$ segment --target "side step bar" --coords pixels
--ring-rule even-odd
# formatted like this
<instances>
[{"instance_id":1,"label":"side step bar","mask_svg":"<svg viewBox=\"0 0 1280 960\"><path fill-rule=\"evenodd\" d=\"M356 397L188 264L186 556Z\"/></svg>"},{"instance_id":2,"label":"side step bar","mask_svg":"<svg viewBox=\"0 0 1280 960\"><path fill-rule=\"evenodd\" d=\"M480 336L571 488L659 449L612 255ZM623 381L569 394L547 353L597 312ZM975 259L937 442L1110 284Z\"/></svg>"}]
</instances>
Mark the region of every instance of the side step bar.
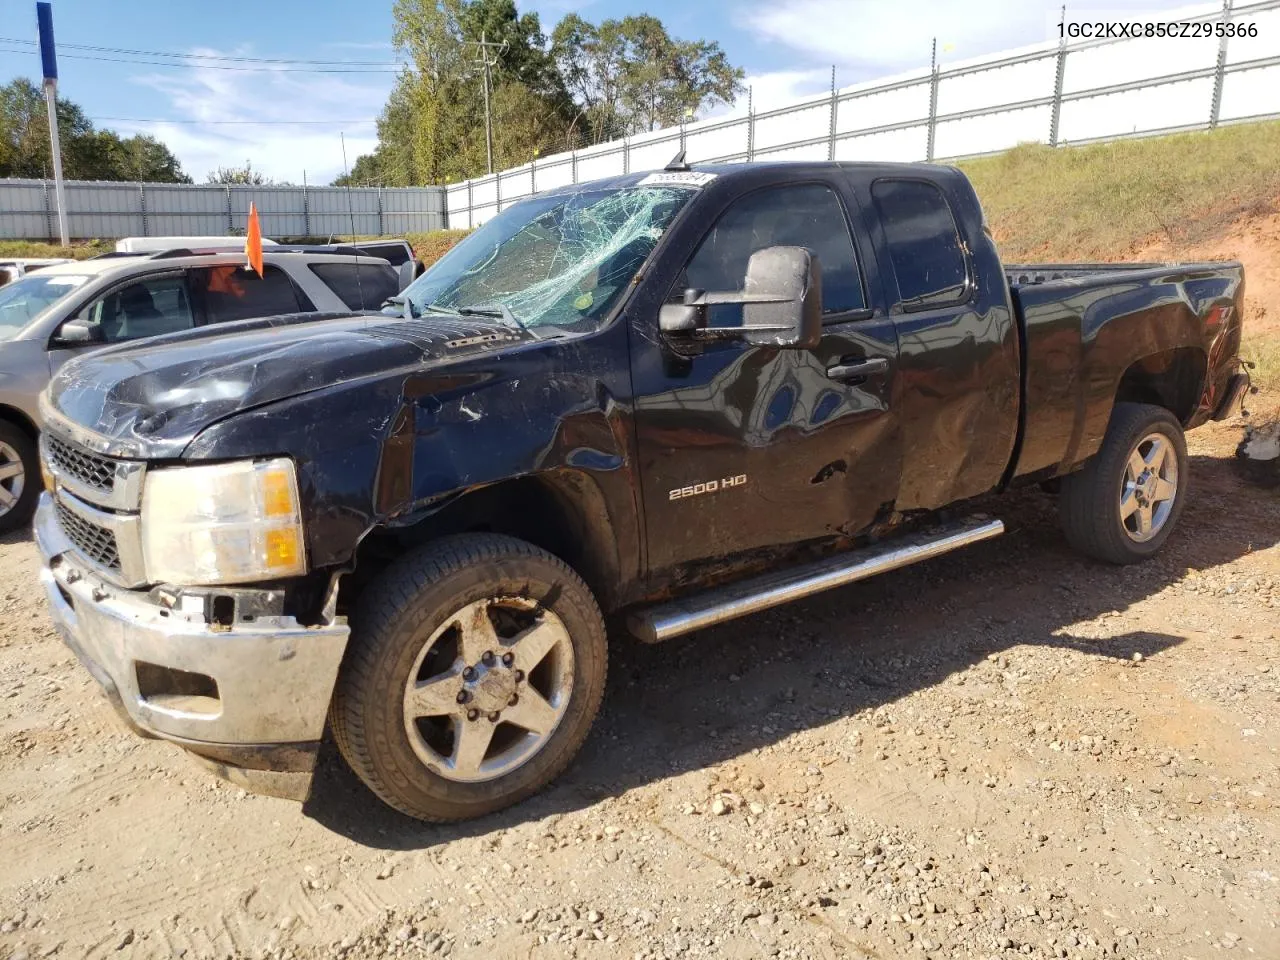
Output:
<instances>
[{"instance_id":1,"label":"side step bar","mask_svg":"<svg viewBox=\"0 0 1280 960\"><path fill-rule=\"evenodd\" d=\"M1001 520L969 520L926 532L896 539L787 570L767 573L745 581L637 611L627 619L632 633L643 642L656 643L893 570L998 536L1005 531Z\"/></svg>"}]
</instances>

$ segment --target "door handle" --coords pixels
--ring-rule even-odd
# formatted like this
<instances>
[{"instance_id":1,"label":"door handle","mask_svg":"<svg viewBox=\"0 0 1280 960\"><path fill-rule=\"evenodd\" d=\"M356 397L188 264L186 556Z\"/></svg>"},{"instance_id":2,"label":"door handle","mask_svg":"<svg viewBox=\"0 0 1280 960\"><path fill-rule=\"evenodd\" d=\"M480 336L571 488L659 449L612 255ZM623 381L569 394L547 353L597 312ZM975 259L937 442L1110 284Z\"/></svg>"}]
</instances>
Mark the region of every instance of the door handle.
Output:
<instances>
[{"instance_id":1,"label":"door handle","mask_svg":"<svg viewBox=\"0 0 1280 960\"><path fill-rule=\"evenodd\" d=\"M853 362L837 364L828 368L826 372L828 377L835 380L850 381L861 381L871 376L888 373L889 367L889 361L881 356Z\"/></svg>"}]
</instances>

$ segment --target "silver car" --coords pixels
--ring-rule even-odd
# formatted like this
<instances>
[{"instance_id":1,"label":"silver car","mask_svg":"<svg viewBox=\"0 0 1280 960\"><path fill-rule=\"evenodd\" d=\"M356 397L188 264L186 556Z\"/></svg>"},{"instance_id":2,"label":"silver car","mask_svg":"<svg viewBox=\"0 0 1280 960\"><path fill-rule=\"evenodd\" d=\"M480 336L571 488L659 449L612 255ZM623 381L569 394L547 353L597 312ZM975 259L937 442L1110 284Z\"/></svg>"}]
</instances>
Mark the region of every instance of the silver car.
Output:
<instances>
[{"instance_id":1,"label":"silver car","mask_svg":"<svg viewBox=\"0 0 1280 960\"><path fill-rule=\"evenodd\" d=\"M126 342L214 323L297 312L344 312L378 308L402 284L398 273L385 259L350 253L303 251L278 252L265 250L263 278L245 266L245 254L234 251L197 254L185 249L138 255L109 254L95 259L49 266L0 287L0 535L28 523L39 491L37 398L53 374L66 360L105 344Z\"/></svg>"}]
</instances>

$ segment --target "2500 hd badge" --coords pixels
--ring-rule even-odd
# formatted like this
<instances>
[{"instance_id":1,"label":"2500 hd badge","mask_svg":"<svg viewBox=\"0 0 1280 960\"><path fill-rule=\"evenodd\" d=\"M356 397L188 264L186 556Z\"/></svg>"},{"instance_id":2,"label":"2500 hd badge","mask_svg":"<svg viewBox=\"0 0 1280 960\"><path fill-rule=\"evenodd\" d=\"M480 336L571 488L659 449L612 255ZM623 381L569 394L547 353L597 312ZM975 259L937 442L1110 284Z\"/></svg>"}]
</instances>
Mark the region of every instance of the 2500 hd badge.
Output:
<instances>
[{"instance_id":1,"label":"2500 hd badge","mask_svg":"<svg viewBox=\"0 0 1280 960\"><path fill-rule=\"evenodd\" d=\"M668 500L672 501L715 492L746 484L747 474L740 474L717 480L713 480L670 490Z\"/></svg>"}]
</instances>

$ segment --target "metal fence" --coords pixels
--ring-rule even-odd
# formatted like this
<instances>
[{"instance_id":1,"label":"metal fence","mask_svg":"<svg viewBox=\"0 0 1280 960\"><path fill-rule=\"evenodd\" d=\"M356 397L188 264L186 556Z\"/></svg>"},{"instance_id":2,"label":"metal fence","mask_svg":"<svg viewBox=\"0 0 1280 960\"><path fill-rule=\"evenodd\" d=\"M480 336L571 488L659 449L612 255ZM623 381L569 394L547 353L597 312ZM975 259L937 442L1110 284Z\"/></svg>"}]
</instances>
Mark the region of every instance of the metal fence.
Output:
<instances>
[{"instance_id":1,"label":"metal fence","mask_svg":"<svg viewBox=\"0 0 1280 960\"><path fill-rule=\"evenodd\" d=\"M257 206L264 235L274 237L322 237L341 234L394 235L440 229L446 226L444 190L440 187L392 188L355 188L291 186L239 186L71 181L65 182L69 232L72 237L112 239L128 236L212 236L244 233L251 200ZM57 239L57 201L52 180L1 179L0 184L0 238Z\"/></svg>"},{"instance_id":2,"label":"metal fence","mask_svg":"<svg viewBox=\"0 0 1280 960\"><path fill-rule=\"evenodd\" d=\"M1235 4L1227 0L1222 5L1182 8L1176 22L1253 24L1255 36L1224 38L1142 38L1042 44L1000 55L917 71L887 80L843 88L769 111L687 125L557 155L446 187L449 225L458 228L474 227L521 197L556 186L663 166L681 148L689 162L803 160L919 160L955 159L997 152L1025 141L1056 146L1211 128L1227 123L1280 118L1280 0ZM1134 19L1117 12L1115 19Z\"/></svg>"}]
</instances>

